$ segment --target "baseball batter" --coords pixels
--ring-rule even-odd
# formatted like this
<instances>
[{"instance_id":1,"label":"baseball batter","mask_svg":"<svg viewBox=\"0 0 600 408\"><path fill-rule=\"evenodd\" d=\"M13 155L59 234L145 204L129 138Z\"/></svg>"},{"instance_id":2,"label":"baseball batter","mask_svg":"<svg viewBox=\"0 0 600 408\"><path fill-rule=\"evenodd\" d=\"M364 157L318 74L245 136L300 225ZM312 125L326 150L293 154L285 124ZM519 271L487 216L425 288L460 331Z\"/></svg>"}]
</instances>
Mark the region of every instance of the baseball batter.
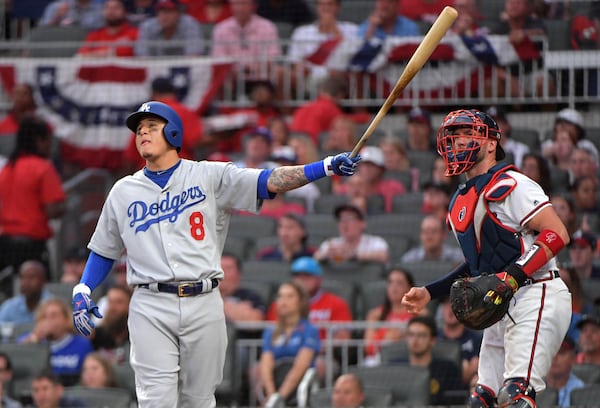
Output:
<instances>
[{"instance_id":1,"label":"baseball batter","mask_svg":"<svg viewBox=\"0 0 600 408\"><path fill-rule=\"evenodd\" d=\"M354 172L361 157L350 158L347 152L307 165L281 167L273 170L239 169L232 164L202 161L198 162L181 159L178 153L182 145L183 125L175 111L163 103L152 101L143 104L127 118L126 124L136 135L136 147L146 162L145 168L118 181L108 195L94 233L88 246L91 251L81 281L73 290L73 315L75 327L81 334L89 336L93 329L90 314L101 317L97 306L90 297L91 293L106 277L115 261L127 250L127 282L134 288L128 321L131 345L130 361L135 372L137 398L140 407L215 407L214 390L221 380L227 342L223 303L217 288L223 276L220 261L228 227L230 210L237 209L258 212L263 200L333 174L350 177Z\"/></svg>"},{"instance_id":2,"label":"baseball batter","mask_svg":"<svg viewBox=\"0 0 600 408\"><path fill-rule=\"evenodd\" d=\"M514 293L507 312L502 319L484 330L478 370L479 382L470 398L469 407L536 407L535 394L545 389L545 376L567 330L571 315L571 296L566 286L558 276L555 255L568 243L569 235L540 186L512 166L497 162L506 156L499 142L501 135L496 122L486 113L472 109L451 112L445 118L437 133L437 151L446 160L446 176L465 174L467 181L459 187L450 204L447 220L462 248L466 261L446 276L423 287L414 287L404 296L403 303L413 312L419 312L433 298L438 298L448 293L454 280L462 276L477 276L488 273L495 282L484 298L484 303L495 305L501 303L503 291Z\"/></svg>"}]
</instances>

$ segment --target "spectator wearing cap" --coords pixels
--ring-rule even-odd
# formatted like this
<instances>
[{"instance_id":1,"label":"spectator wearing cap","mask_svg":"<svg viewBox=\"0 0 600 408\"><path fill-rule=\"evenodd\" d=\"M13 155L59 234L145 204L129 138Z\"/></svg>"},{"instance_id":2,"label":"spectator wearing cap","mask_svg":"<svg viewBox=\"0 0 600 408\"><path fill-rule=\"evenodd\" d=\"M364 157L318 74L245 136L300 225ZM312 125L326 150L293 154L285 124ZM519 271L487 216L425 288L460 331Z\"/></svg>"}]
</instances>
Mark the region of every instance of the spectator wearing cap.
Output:
<instances>
[{"instance_id":1,"label":"spectator wearing cap","mask_svg":"<svg viewBox=\"0 0 600 408\"><path fill-rule=\"evenodd\" d=\"M523 158L525 154L529 153L529 147L524 143L517 141L512 138L512 128L506 113L502 108L495 106L490 106L486 112L497 122L501 134L500 143L504 151L512 156L513 162L518 168L522 168Z\"/></svg>"},{"instance_id":2,"label":"spectator wearing cap","mask_svg":"<svg viewBox=\"0 0 600 408\"><path fill-rule=\"evenodd\" d=\"M577 325L580 331L579 344L579 353L577 354L576 361L577 364L593 364L600 365L600 316L597 308L594 312L584 315Z\"/></svg>"},{"instance_id":3,"label":"spectator wearing cap","mask_svg":"<svg viewBox=\"0 0 600 408\"><path fill-rule=\"evenodd\" d=\"M265 68L270 67L265 63L281 55L281 49L280 40L277 28L273 22L256 14L258 0L230 0L232 16L216 24L212 32L212 40L211 57L230 57L236 64L236 72L245 74L244 79L265 79Z\"/></svg>"},{"instance_id":4,"label":"spectator wearing cap","mask_svg":"<svg viewBox=\"0 0 600 408\"><path fill-rule=\"evenodd\" d=\"M542 153L545 157L549 158L554 166L564 171L570 171L570 157L575 147L583 147L594 152L598 157L598 150L589 140L585 139L584 119L580 112L571 108L565 108L557 113L553 127L552 138L542 143Z\"/></svg>"},{"instance_id":5,"label":"spectator wearing cap","mask_svg":"<svg viewBox=\"0 0 600 408\"><path fill-rule=\"evenodd\" d=\"M308 234L303 216L293 213L287 213L280 217L277 223L277 235L278 241L277 245L269 246L259 250L256 256L259 260L283 261L290 262L301 257L312 257L315 251L314 247L308 245Z\"/></svg>"},{"instance_id":6,"label":"spectator wearing cap","mask_svg":"<svg viewBox=\"0 0 600 408\"><path fill-rule=\"evenodd\" d=\"M278 166L276 163L269 160L271 156L271 152L272 136L268 129L264 127L256 127L246 134L243 139L244 149L244 155L242 159L233 163L238 167L243 168L253 168L272 169Z\"/></svg>"},{"instance_id":7,"label":"spectator wearing cap","mask_svg":"<svg viewBox=\"0 0 600 408\"><path fill-rule=\"evenodd\" d=\"M421 151L434 152L435 148L434 141L432 137L432 133L431 116L430 112L418 107L414 107L409 113L407 121L407 149L410 151Z\"/></svg>"},{"instance_id":8,"label":"spectator wearing cap","mask_svg":"<svg viewBox=\"0 0 600 408\"><path fill-rule=\"evenodd\" d=\"M428 215L423 218L420 228L420 245L407 251L401 258L401 263L415 263L425 261L435 261L446 262L450 265L458 264L464 261L463 253L459 247L451 247L445 243L447 235L445 222L435 215Z\"/></svg>"},{"instance_id":9,"label":"spectator wearing cap","mask_svg":"<svg viewBox=\"0 0 600 408\"><path fill-rule=\"evenodd\" d=\"M138 29L129 23L127 19L127 12L123 0L105 0L103 8L104 27L98 29L89 33L86 37L82 46L78 51L78 55L89 57L107 57L111 56L126 57L130 57L134 55L134 44L137 39L138 33ZM105 44L94 44L101 42ZM114 43L114 45L108 44L109 43Z\"/></svg>"},{"instance_id":10,"label":"spectator wearing cap","mask_svg":"<svg viewBox=\"0 0 600 408\"><path fill-rule=\"evenodd\" d=\"M136 27L139 27L141 23L155 16L156 12L155 4L157 0L126 0L124 1L127 13L127 18L130 24Z\"/></svg>"},{"instance_id":11,"label":"spectator wearing cap","mask_svg":"<svg viewBox=\"0 0 600 408\"><path fill-rule=\"evenodd\" d=\"M102 3L91 0L56 0L47 5L38 23L41 26L70 26L72 25L79 26L87 30L94 30L99 28L103 25L102 12Z\"/></svg>"},{"instance_id":12,"label":"spectator wearing cap","mask_svg":"<svg viewBox=\"0 0 600 408\"><path fill-rule=\"evenodd\" d=\"M151 84L150 100L162 102L168 105L178 114L182 121L183 127L183 138L180 156L186 159L194 159L196 155L195 150L204 143L204 128L202 122L197 114L179 101L176 96L177 91L170 77L156 77ZM138 152L135 143L135 134L132 134L128 144L123 154L124 163L123 170L127 173L143 168L145 165L145 161Z\"/></svg>"},{"instance_id":13,"label":"spectator wearing cap","mask_svg":"<svg viewBox=\"0 0 600 408\"><path fill-rule=\"evenodd\" d=\"M586 384L571 371L576 362L575 341L567 335L562 342L559 350L552 360L550 368L546 377L546 382L547 386L558 390L558 407L567 408L571 407L570 398L570 394L574 389L583 388Z\"/></svg>"},{"instance_id":14,"label":"spectator wearing cap","mask_svg":"<svg viewBox=\"0 0 600 408\"><path fill-rule=\"evenodd\" d=\"M387 263L389 260L389 248L387 242L381 237L364 233L367 223L363 212L358 208L349 204L344 204L335 208L334 214L338 224L339 236L327 239L320 246L314 255L315 259L325 262L331 262L335 263L352 261L361 262L374 262Z\"/></svg>"},{"instance_id":15,"label":"spectator wearing cap","mask_svg":"<svg viewBox=\"0 0 600 408\"><path fill-rule=\"evenodd\" d=\"M135 56L196 56L204 54L204 43L201 25L192 17L184 13L178 0L158 0L156 4L156 16L147 20L140 24L138 38L135 45Z\"/></svg>"},{"instance_id":16,"label":"spectator wearing cap","mask_svg":"<svg viewBox=\"0 0 600 408\"><path fill-rule=\"evenodd\" d=\"M314 202L320 197L321 193L318 187L313 182L302 186L294 190L284 193L283 195L286 200L290 199L292 200L297 199L301 200L307 212L312 213L314 210ZM286 145L273 148L270 160L282 166L287 165L297 165L297 156L293 148Z\"/></svg>"},{"instance_id":17,"label":"spectator wearing cap","mask_svg":"<svg viewBox=\"0 0 600 408\"><path fill-rule=\"evenodd\" d=\"M352 315L350 307L344 299L322 288L323 274L323 270L319 264L314 258L308 257L300 257L293 262L290 267L290 271L293 281L305 290L309 298L309 322L314 323L337 322L352 322ZM327 365L335 362L325 360L324 347L317 359L316 366L318 375L320 379L324 379ZM350 339L351 335L350 331L346 329L339 329L330 332L335 340L346 340ZM267 314L267 320L272 321L276 320L276 307L275 302L269 307ZM319 330L319 337L323 343L327 338L327 329L323 328Z\"/></svg>"},{"instance_id":18,"label":"spectator wearing cap","mask_svg":"<svg viewBox=\"0 0 600 408\"><path fill-rule=\"evenodd\" d=\"M451 196L450 185L430 180L424 184L422 189L423 195L423 203L420 211L424 214L429 214L435 216L445 224L448 206L450 202Z\"/></svg>"},{"instance_id":19,"label":"spectator wearing cap","mask_svg":"<svg viewBox=\"0 0 600 408\"><path fill-rule=\"evenodd\" d=\"M200 24L216 24L232 16L231 6L229 0L181 0L181 3L185 5L187 14L193 16Z\"/></svg>"},{"instance_id":20,"label":"spectator wearing cap","mask_svg":"<svg viewBox=\"0 0 600 408\"><path fill-rule=\"evenodd\" d=\"M82 275L90 251L84 247L71 247L66 253L63 258L62 265L62 271L61 282L66 283L78 283Z\"/></svg>"},{"instance_id":21,"label":"spectator wearing cap","mask_svg":"<svg viewBox=\"0 0 600 408\"><path fill-rule=\"evenodd\" d=\"M319 136L322 132L330 131L333 121L339 116L343 116L343 112L340 107L341 100L347 96L348 90L348 84L346 79L341 76L330 76L322 79L318 87L318 93L317 98L297 108L293 114L290 126L291 131L305 133L309 135L317 147L319 144Z\"/></svg>"},{"instance_id":22,"label":"spectator wearing cap","mask_svg":"<svg viewBox=\"0 0 600 408\"><path fill-rule=\"evenodd\" d=\"M387 179L384 177L386 169L383 152L379 147L373 146L366 146L361 149L360 154L362 158L361 163L358 167L356 174L364 178L369 189L368 192L369 195L379 195L384 198L385 208L385 212L391 212L393 198L394 196L406 193L406 187L400 181L392 179ZM336 194L346 194L348 186L344 184L340 184L333 187Z\"/></svg>"},{"instance_id":23,"label":"spectator wearing cap","mask_svg":"<svg viewBox=\"0 0 600 408\"><path fill-rule=\"evenodd\" d=\"M577 273L581 281L584 282L589 279L600 279L600 266L592 264L596 250L597 241L595 236L590 232L578 230L572 237L568 246L569 250L569 255L571 266Z\"/></svg>"}]
</instances>

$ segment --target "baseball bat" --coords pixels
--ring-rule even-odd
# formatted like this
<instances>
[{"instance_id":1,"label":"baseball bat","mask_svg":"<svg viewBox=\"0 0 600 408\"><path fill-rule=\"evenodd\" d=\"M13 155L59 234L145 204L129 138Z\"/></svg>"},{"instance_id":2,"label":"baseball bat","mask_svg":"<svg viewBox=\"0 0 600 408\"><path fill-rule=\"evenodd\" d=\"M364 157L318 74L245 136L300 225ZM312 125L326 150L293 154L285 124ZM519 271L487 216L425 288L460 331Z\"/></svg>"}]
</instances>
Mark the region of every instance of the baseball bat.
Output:
<instances>
[{"instance_id":1,"label":"baseball bat","mask_svg":"<svg viewBox=\"0 0 600 408\"><path fill-rule=\"evenodd\" d=\"M408 62L397 82L379 110L351 152L350 157L354 157L360 151L371 135L408 84L424 65L448 30L457 18L458 14L454 7L446 6L440 14L423 39Z\"/></svg>"}]
</instances>

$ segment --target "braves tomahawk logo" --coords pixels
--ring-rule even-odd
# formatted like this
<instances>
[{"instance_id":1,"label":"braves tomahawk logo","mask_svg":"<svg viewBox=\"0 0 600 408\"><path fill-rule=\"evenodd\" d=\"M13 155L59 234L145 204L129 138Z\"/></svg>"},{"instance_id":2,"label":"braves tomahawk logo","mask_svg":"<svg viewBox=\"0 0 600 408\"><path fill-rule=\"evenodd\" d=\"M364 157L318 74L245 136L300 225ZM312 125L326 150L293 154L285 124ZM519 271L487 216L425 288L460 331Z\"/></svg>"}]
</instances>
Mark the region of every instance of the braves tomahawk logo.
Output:
<instances>
[{"instance_id":1,"label":"braves tomahawk logo","mask_svg":"<svg viewBox=\"0 0 600 408\"><path fill-rule=\"evenodd\" d=\"M174 223L182 212L188 208L204 201L207 198L198 185L187 189L178 194L172 195L168 191L164 198L158 202L148 203L140 200L132 202L128 207L127 214L130 219L129 224L131 228L135 227L135 233L147 231L150 226L164 220Z\"/></svg>"}]
</instances>

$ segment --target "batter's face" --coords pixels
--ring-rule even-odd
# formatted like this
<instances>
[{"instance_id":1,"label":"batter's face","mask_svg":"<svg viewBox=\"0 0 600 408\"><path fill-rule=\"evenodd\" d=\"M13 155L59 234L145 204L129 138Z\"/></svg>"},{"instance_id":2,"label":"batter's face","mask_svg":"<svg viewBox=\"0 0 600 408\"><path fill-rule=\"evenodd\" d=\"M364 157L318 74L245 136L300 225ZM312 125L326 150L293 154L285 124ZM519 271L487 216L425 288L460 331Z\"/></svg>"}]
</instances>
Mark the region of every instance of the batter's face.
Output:
<instances>
[{"instance_id":1,"label":"batter's face","mask_svg":"<svg viewBox=\"0 0 600 408\"><path fill-rule=\"evenodd\" d=\"M136 146L139 153L145 160L154 160L163 155L168 151L170 147L163 135L163 130L167 122L160 118L151 116L141 119L138 125L136 133Z\"/></svg>"}]
</instances>

